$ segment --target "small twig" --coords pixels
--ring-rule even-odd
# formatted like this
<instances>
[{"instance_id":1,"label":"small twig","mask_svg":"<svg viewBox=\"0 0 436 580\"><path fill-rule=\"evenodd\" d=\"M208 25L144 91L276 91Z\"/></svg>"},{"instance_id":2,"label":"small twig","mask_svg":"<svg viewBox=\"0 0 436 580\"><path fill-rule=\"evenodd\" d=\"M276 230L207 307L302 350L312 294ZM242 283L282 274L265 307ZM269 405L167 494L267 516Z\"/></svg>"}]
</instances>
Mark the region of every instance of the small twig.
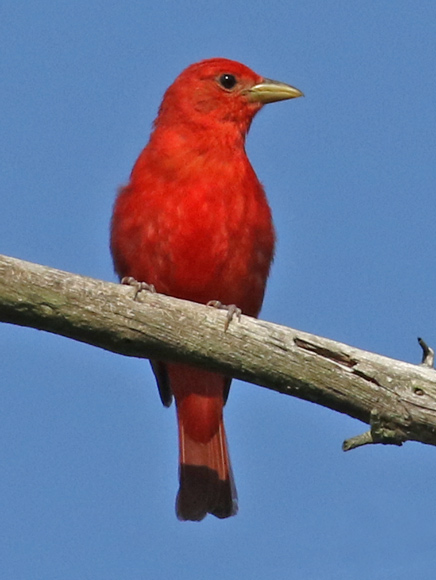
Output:
<instances>
[{"instance_id":1,"label":"small twig","mask_svg":"<svg viewBox=\"0 0 436 580\"><path fill-rule=\"evenodd\" d=\"M434 364L435 354L433 349L428 346L424 340L420 337L418 337L418 342L421 347L423 351L422 362L421 360L421 365L426 366L430 368L434 368Z\"/></svg>"},{"instance_id":2,"label":"small twig","mask_svg":"<svg viewBox=\"0 0 436 580\"><path fill-rule=\"evenodd\" d=\"M375 444L394 445L401 446L407 438L399 431L390 427L386 421L382 419L379 413L376 409L372 409L370 417L370 429L364 433L348 439L344 441L342 447L343 451L348 451L367 444Z\"/></svg>"}]
</instances>

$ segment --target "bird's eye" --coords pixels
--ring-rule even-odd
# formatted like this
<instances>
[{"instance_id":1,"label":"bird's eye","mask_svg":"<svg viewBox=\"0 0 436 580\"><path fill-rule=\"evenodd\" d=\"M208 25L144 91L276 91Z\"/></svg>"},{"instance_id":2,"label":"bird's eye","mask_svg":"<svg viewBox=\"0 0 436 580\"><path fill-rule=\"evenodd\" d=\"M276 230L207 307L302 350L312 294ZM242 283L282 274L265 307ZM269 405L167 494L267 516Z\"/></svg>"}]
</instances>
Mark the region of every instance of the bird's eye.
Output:
<instances>
[{"instance_id":1,"label":"bird's eye","mask_svg":"<svg viewBox=\"0 0 436 580\"><path fill-rule=\"evenodd\" d=\"M230 90L235 87L236 83L237 85L237 80L235 76L231 74L227 73L223 74L219 77L219 82L223 88L227 89L225 90Z\"/></svg>"}]
</instances>

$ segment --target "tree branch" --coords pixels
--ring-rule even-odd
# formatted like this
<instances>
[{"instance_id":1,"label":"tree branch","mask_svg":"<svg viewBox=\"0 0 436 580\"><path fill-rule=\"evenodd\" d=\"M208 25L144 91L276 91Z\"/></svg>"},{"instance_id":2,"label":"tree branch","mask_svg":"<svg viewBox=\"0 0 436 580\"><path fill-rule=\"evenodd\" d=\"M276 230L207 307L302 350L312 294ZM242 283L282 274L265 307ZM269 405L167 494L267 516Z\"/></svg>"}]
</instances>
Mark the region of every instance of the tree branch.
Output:
<instances>
[{"instance_id":1,"label":"tree branch","mask_svg":"<svg viewBox=\"0 0 436 580\"><path fill-rule=\"evenodd\" d=\"M143 291L134 301L134 289L49 268L0 255L0 321L44 330L103 348L123 355L167 361L181 361L213 370L330 408L370 424L370 431L344 442L344 450L370 443L384 443L401 445L406 439L436 445L436 372L427 365L414 365L381 356L300 331L244 316L238 321L233 321L225 332L226 313L209 307Z\"/></svg>"}]
</instances>

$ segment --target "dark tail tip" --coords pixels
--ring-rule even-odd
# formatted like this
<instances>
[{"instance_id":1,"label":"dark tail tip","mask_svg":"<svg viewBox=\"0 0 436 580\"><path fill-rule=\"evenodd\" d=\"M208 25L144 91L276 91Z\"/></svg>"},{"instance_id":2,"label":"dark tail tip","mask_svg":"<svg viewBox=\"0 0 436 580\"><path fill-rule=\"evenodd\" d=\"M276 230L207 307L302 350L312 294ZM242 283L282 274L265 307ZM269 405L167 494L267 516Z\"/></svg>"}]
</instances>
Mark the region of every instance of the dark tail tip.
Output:
<instances>
[{"instance_id":1,"label":"dark tail tip","mask_svg":"<svg viewBox=\"0 0 436 580\"><path fill-rule=\"evenodd\" d=\"M201 466L181 464L180 469L180 486L176 502L176 511L178 519L183 520L200 521L209 513L221 519L231 517L237 513L237 497L233 482L230 478L225 480L220 480L216 471L206 466Z\"/></svg>"}]
</instances>

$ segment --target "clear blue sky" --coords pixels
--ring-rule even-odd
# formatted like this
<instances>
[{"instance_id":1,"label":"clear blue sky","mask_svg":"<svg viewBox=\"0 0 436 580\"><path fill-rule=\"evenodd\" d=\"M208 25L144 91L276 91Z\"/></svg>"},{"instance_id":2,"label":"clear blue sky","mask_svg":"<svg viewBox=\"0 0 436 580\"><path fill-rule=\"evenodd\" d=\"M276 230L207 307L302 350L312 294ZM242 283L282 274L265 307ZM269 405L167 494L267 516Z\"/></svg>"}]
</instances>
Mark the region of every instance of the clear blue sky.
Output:
<instances>
[{"instance_id":1,"label":"clear blue sky","mask_svg":"<svg viewBox=\"0 0 436 580\"><path fill-rule=\"evenodd\" d=\"M239 60L266 76L294 84L306 93L306 98L267 106L255 119L248 141L248 153L267 191L274 214L279 241L262 317L409 362L420 361L419 335L436 347L435 295L436 215L436 4L434 0L382 2L316 1L153 2L77 0L73 2L3 0L0 9L0 129L1 253L93 277L115 281L108 249L108 224L116 188L125 182L148 133L164 90L185 66L202 58L221 56ZM282 579L301 580L434 580L436 565L436 449L408 442L404 447L370 447L343 454L341 440L362 432L366 426L343 415L236 381L226 409L226 423L240 500L239 516L222 522L210 516L200 524L177 522L173 511L177 484L177 448L174 409L163 409L146 361L125 358L43 332L1 324L0 407L0 577L4 580Z\"/></svg>"}]
</instances>

